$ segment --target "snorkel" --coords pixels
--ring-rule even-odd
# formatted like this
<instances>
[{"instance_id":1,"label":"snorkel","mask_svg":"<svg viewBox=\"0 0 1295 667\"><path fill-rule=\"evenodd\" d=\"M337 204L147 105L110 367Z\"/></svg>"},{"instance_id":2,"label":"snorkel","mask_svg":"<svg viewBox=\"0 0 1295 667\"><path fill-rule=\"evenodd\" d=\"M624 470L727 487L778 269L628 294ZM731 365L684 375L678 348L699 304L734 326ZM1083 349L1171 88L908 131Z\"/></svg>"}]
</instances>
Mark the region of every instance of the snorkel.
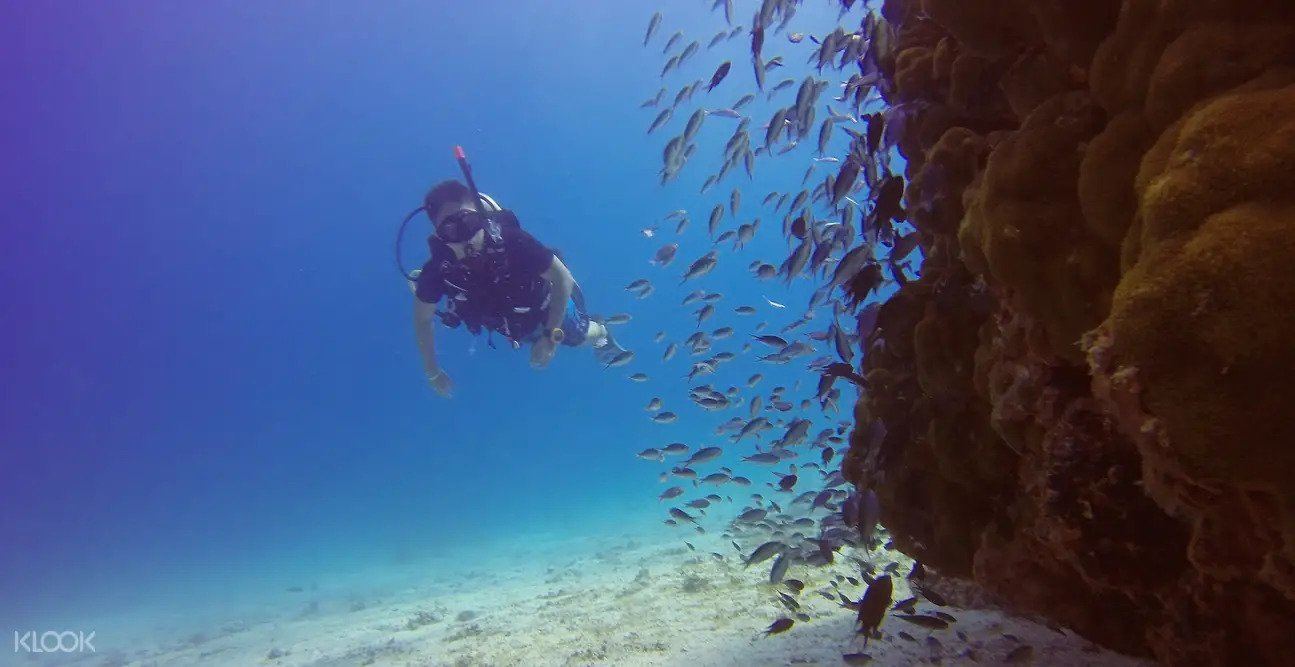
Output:
<instances>
[{"instance_id":1,"label":"snorkel","mask_svg":"<svg viewBox=\"0 0 1295 667\"><path fill-rule=\"evenodd\" d=\"M454 154L465 179L467 185L473 196L473 204L477 212L485 216L486 212L483 207L480 193L473 178L471 166L467 160L466 154L461 145L454 146Z\"/></svg>"},{"instance_id":2,"label":"snorkel","mask_svg":"<svg viewBox=\"0 0 1295 667\"><path fill-rule=\"evenodd\" d=\"M475 209L486 221L486 232L496 240L500 237L497 225L483 204L486 199L480 194L472 174L472 169L464 150L461 145L455 145L453 152L469 189L473 196L473 205ZM416 281L416 277L404 268L401 258L402 239L406 228L410 221L420 213L432 214L424 205L413 210L405 216L399 226L395 242L395 261L397 269L405 279L411 282Z\"/></svg>"}]
</instances>

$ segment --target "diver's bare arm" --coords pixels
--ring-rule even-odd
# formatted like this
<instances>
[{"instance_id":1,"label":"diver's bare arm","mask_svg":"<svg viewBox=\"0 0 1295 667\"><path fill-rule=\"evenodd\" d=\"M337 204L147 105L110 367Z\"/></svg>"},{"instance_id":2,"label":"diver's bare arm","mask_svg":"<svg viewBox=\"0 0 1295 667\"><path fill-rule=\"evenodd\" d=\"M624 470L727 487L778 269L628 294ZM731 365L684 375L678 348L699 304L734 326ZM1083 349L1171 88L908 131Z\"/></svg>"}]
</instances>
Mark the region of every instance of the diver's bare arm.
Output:
<instances>
[{"instance_id":1,"label":"diver's bare arm","mask_svg":"<svg viewBox=\"0 0 1295 667\"><path fill-rule=\"evenodd\" d=\"M435 354L435 347L432 320L435 314L435 305L425 303L415 297L413 309L413 323L415 336L423 361L424 369L428 374L439 373L440 369Z\"/></svg>"},{"instance_id":2,"label":"diver's bare arm","mask_svg":"<svg viewBox=\"0 0 1295 667\"><path fill-rule=\"evenodd\" d=\"M551 297L548 307L545 325L545 332L560 327L565 313L566 307L575 283L573 276L563 262L555 256L550 266L542 275L552 283Z\"/></svg>"}]
</instances>

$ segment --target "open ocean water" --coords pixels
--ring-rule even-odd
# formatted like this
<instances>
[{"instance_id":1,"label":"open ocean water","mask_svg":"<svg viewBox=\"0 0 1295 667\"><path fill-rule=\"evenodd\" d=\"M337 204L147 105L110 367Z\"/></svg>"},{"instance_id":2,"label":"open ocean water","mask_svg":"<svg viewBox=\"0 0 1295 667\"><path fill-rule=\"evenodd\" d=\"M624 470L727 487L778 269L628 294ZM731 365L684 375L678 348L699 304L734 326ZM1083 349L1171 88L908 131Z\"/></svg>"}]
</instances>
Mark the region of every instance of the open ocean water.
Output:
<instances>
[{"instance_id":1,"label":"open ocean water","mask_svg":"<svg viewBox=\"0 0 1295 667\"><path fill-rule=\"evenodd\" d=\"M529 548L597 537L680 544L694 529L668 527L658 474L674 465L638 460L637 451L674 442L728 449L719 462L754 480L702 520L718 533L752 492L769 494L770 469L748 466L715 427L779 384L798 405L784 417L812 417L815 432L849 419L856 390L843 381L839 413L799 409L818 381L805 362L832 353L830 342L814 342L816 353L782 366L755 361L767 348L740 349L762 320L771 334L801 315L819 279L755 281L748 266L756 259L778 266L793 248L781 232L783 214L760 202L771 189L795 193L814 152L814 134L786 156L760 156L752 178L739 166L712 190L698 194L739 120L711 115L697 133L698 150L676 181L659 184L663 147L696 108L726 108L754 87L747 34L705 47L725 19L702 1L639 2L482 0L474 2L6 2L0 10L2 220L0 384L0 631L96 630L98 652L125 660L252 613L295 615L315 597L381 588L392 574L467 572ZM527 351L437 326L438 357L456 385L453 400L439 399L426 385L410 326L411 296L391 257L396 226L436 181L459 176L451 147L465 147L481 189L518 214L523 228L562 253L594 313L633 316L612 330L637 357L625 367L604 369L586 349L562 348L547 370L531 370ZM713 346L738 357L690 384L688 350L663 363L664 343L724 326L737 333ZM756 238L741 250L711 243L706 217L736 187L742 198L736 217L725 211L721 231L761 218ZM661 130L644 133L658 110L639 107L664 84L667 98L696 78L704 84ZM702 382L739 389L734 408L708 413L689 402L686 388ZM659 77L664 41L677 29L702 47L680 70ZM838 5L814 0L799 7L796 29L823 35L837 24ZM766 51L786 53L786 67L769 73L769 85L813 72L772 30ZM681 298L696 288L723 293L715 316L699 325ZM427 222L417 217L404 239L404 262L412 269L426 258ZM776 105L759 93L746 109L754 147ZM685 267L715 247L719 265L709 276L679 284ZM643 406L656 396L680 417L674 424L656 424ZM668 241L680 245L676 262L663 269L647 261ZM734 61L729 77L708 94L704 83L723 59ZM656 8L667 17L649 46L642 46L645 25ZM796 335L828 328L832 310L822 307ZM641 277L654 283L654 294L638 300L624 286ZM686 208L692 221L680 235L665 214ZM829 155L840 154L850 137L838 132ZM806 188L839 167L824 164ZM757 6L739 1L740 24Z\"/></svg>"}]
</instances>

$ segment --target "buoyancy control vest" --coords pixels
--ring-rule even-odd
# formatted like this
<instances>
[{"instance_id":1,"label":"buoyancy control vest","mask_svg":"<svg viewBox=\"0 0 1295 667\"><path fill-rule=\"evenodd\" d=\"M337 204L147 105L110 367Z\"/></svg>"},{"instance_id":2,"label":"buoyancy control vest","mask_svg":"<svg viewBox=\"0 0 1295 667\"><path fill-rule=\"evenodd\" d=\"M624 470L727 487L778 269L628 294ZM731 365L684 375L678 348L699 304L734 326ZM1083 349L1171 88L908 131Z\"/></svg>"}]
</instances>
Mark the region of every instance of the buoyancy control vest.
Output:
<instances>
[{"instance_id":1,"label":"buoyancy control vest","mask_svg":"<svg viewBox=\"0 0 1295 667\"><path fill-rule=\"evenodd\" d=\"M510 270L504 236L508 229L521 230L520 222L514 213L503 208L489 195L481 194L482 207L488 216L483 247L477 257L458 259L445 243L434 235L427 237L432 257L441 259L438 264L446 306L436 312L445 326L453 328L463 324L474 335L484 330L498 332L515 344L535 329L545 315L550 300L550 284L541 276L514 276Z\"/></svg>"}]
</instances>

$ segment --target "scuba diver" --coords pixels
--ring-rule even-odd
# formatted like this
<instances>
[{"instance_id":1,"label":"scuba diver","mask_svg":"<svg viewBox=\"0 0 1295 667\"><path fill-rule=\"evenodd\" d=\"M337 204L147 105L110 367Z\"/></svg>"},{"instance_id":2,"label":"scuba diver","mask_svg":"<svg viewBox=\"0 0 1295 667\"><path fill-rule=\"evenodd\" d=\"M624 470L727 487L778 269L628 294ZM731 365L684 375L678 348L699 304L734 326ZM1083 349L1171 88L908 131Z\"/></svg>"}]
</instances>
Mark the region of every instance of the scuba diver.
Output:
<instances>
[{"instance_id":1,"label":"scuba diver","mask_svg":"<svg viewBox=\"0 0 1295 667\"><path fill-rule=\"evenodd\" d=\"M414 294L413 319L415 334L429 385L442 397L451 397L454 384L436 360L432 318L437 315L451 329L463 323L474 336L484 330L501 334L516 348L524 342L531 343L530 362L533 368L543 368L552 360L559 344L575 347L590 343L598 360L607 363L626 351L615 342L606 324L588 316L579 286L562 259L522 229L516 215L477 190L462 148L454 149L467 184L454 180L440 181L425 194L423 205L406 218L405 223L420 212L425 213L435 230L427 239L431 257L420 270L405 275ZM440 312L435 307L443 298L446 305ZM399 267L399 236L396 255Z\"/></svg>"}]
</instances>

